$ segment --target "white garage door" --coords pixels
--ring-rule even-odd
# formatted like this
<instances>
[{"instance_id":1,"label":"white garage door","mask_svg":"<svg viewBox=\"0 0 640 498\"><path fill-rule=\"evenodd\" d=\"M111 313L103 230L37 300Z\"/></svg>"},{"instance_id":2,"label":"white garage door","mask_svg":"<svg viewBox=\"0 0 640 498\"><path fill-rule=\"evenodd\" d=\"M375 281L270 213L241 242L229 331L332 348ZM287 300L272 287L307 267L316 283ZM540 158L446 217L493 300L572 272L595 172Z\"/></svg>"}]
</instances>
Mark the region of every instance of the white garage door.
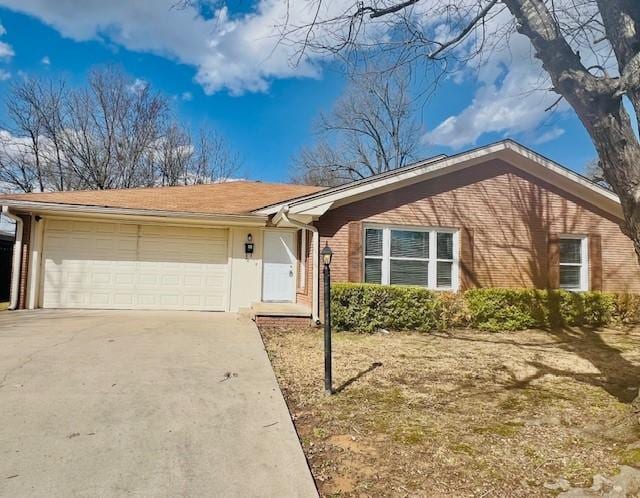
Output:
<instances>
[{"instance_id":1,"label":"white garage door","mask_svg":"<svg viewBox=\"0 0 640 498\"><path fill-rule=\"evenodd\" d=\"M228 286L227 231L220 229L177 227L84 221L46 220L43 250L43 284L42 307L49 308L139 309L174 310L225 310Z\"/></svg>"}]
</instances>

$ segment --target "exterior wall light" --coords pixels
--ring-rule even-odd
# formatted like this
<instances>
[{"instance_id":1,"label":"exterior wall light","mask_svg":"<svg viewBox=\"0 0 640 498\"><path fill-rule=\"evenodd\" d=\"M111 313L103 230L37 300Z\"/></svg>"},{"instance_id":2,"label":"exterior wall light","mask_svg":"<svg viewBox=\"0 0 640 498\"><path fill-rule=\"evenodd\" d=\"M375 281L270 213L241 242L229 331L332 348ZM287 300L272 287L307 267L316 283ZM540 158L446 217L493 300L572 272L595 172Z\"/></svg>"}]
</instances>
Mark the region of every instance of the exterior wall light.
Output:
<instances>
[{"instance_id":1,"label":"exterior wall light","mask_svg":"<svg viewBox=\"0 0 640 498\"><path fill-rule=\"evenodd\" d=\"M247 236L245 244L245 254L248 255L252 255L254 251L254 245L251 232Z\"/></svg>"}]
</instances>

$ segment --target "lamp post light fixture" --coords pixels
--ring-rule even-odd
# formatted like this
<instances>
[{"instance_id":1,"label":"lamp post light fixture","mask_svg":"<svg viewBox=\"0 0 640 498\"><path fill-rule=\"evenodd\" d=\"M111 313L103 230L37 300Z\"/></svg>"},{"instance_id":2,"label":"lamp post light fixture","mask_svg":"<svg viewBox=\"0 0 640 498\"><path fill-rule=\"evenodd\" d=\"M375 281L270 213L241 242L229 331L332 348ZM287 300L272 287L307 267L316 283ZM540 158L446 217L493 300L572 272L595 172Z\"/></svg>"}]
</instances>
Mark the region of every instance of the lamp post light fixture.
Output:
<instances>
[{"instance_id":1,"label":"lamp post light fixture","mask_svg":"<svg viewBox=\"0 0 640 498\"><path fill-rule=\"evenodd\" d=\"M327 242L321 253L322 258L324 265L323 271L324 281L324 385L326 394L333 394L332 383L332 367L331 318L330 306L331 300L331 291L330 287L331 283L330 268L333 252Z\"/></svg>"}]
</instances>

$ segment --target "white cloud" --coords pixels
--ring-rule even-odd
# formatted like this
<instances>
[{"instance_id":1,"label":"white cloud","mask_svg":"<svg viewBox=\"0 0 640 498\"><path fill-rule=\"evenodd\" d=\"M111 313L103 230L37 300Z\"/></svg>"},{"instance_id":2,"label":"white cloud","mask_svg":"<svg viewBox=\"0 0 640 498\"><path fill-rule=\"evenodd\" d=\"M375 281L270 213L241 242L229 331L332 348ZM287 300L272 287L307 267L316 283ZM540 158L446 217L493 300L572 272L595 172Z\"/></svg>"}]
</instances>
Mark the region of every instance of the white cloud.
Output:
<instances>
[{"instance_id":1,"label":"white cloud","mask_svg":"<svg viewBox=\"0 0 640 498\"><path fill-rule=\"evenodd\" d=\"M296 59L298 47L289 43L279 43L276 27L282 25L287 18L292 25L300 25L311 20L315 12L315 3L303 1L288 2L281 0L257 0L251 12L230 14L224 6L217 10L214 17L205 19L191 6L176 8L176 0L114 0L107 2L103 0L68 0L64 2L52 2L48 0L0 0L0 5L35 16L56 29L63 35L75 40L103 39L133 51L153 53L196 67L195 79L208 94L224 89L234 94L267 90L272 79L294 77L317 77L320 73L318 62L322 55L307 53L297 65L291 62ZM324 15L330 15L344 7L345 0L323 3Z\"/></svg>"},{"instance_id":2,"label":"white cloud","mask_svg":"<svg viewBox=\"0 0 640 498\"><path fill-rule=\"evenodd\" d=\"M15 53L12 47L8 44L0 41L0 59L11 59L15 54Z\"/></svg>"},{"instance_id":3,"label":"white cloud","mask_svg":"<svg viewBox=\"0 0 640 498\"><path fill-rule=\"evenodd\" d=\"M51 63L51 61L49 57L48 56L45 56L41 59L41 63L44 65L49 66Z\"/></svg>"},{"instance_id":4,"label":"white cloud","mask_svg":"<svg viewBox=\"0 0 640 498\"><path fill-rule=\"evenodd\" d=\"M542 67L540 61L534 58L529 40L521 34L512 34L508 46L497 46L486 60L482 61L476 72L471 75L471 68L467 68L464 78L457 77L457 84L474 84L475 88L472 99L468 106L457 114L448 117L423 136L426 144L446 146L457 149L475 144L484 133L496 133L505 136L524 134L531 135L544 123L550 119L550 113L545 109L552 107L559 112L566 112L570 107L563 101L553 106L558 96L547 89L551 86L548 76ZM560 128L554 128L553 132L549 131L533 139L541 143L557 138L564 132ZM499 16L491 21L496 26L489 26L488 30L505 25L509 20Z\"/></svg>"},{"instance_id":5,"label":"white cloud","mask_svg":"<svg viewBox=\"0 0 640 498\"><path fill-rule=\"evenodd\" d=\"M180 95L180 99L184 101L189 101L193 100L193 95L191 92L185 91Z\"/></svg>"},{"instance_id":6,"label":"white cloud","mask_svg":"<svg viewBox=\"0 0 640 498\"><path fill-rule=\"evenodd\" d=\"M133 82L128 88L132 93L136 93L136 94L141 92L147 88L149 84L148 82L142 79L138 78L136 78Z\"/></svg>"},{"instance_id":7,"label":"white cloud","mask_svg":"<svg viewBox=\"0 0 640 498\"><path fill-rule=\"evenodd\" d=\"M0 59L11 59L15 54L14 50L13 50L12 46L5 42L0 41ZM0 24L0 36L6 35L6 30L2 24Z\"/></svg>"},{"instance_id":8,"label":"white cloud","mask_svg":"<svg viewBox=\"0 0 640 498\"><path fill-rule=\"evenodd\" d=\"M0 69L0 81L5 81L11 78L11 74L9 71L2 69Z\"/></svg>"},{"instance_id":9,"label":"white cloud","mask_svg":"<svg viewBox=\"0 0 640 498\"><path fill-rule=\"evenodd\" d=\"M546 90L545 76L540 66L523 53L514 53L514 59L509 65L503 65L499 71L493 72L493 68L486 68L492 75L481 74L471 103L459 114L450 116L430 131L425 134L424 139L427 144L448 146L454 148L459 148L474 144L484 133L497 133L508 135L530 132L538 127L549 118L549 112L544 110L551 106L558 96ZM561 112L569 108L563 102L557 107Z\"/></svg>"},{"instance_id":10,"label":"white cloud","mask_svg":"<svg viewBox=\"0 0 640 498\"><path fill-rule=\"evenodd\" d=\"M558 127L554 127L549 130L544 132L533 140L534 144L538 145L555 140L565 134L565 130Z\"/></svg>"}]
</instances>

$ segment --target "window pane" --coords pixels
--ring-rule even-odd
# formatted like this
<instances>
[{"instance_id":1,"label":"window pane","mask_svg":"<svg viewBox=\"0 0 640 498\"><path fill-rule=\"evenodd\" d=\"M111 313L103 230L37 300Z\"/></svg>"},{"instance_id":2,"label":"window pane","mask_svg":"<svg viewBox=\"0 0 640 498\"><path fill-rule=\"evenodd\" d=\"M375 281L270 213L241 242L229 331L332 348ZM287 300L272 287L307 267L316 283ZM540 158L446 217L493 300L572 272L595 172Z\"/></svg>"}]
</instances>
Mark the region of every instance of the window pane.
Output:
<instances>
[{"instance_id":1,"label":"window pane","mask_svg":"<svg viewBox=\"0 0 640 498\"><path fill-rule=\"evenodd\" d=\"M395 230L391 230L391 257L418 258L429 258L429 232L418 232Z\"/></svg>"},{"instance_id":2,"label":"window pane","mask_svg":"<svg viewBox=\"0 0 640 498\"><path fill-rule=\"evenodd\" d=\"M380 284L382 280L382 276L381 272L382 268L382 259L365 259L365 279L364 279L366 283L373 283Z\"/></svg>"},{"instance_id":3,"label":"window pane","mask_svg":"<svg viewBox=\"0 0 640 498\"><path fill-rule=\"evenodd\" d=\"M438 261L437 264L437 281L436 285L439 287L450 288L452 285L452 271L453 263L449 262L442 262Z\"/></svg>"},{"instance_id":4,"label":"window pane","mask_svg":"<svg viewBox=\"0 0 640 498\"><path fill-rule=\"evenodd\" d=\"M382 256L383 232L381 229L366 229L365 246L365 256Z\"/></svg>"},{"instance_id":5,"label":"window pane","mask_svg":"<svg viewBox=\"0 0 640 498\"><path fill-rule=\"evenodd\" d=\"M437 233L437 259L453 259L453 233Z\"/></svg>"},{"instance_id":6,"label":"window pane","mask_svg":"<svg viewBox=\"0 0 640 498\"><path fill-rule=\"evenodd\" d=\"M581 264L581 247L582 239L560 239L560 263L570 263Z\"/></svg>"},{"instance_id":7,"label":"window pane","mask_svg":"<svg viewBox=\"0 0 640 498\"><path fill-rule=\"evenodd\" d=\"M428 263L425 261L399 260L390 260L390 283L398 285L411 285L428 286Z\"/></svg>"},{"instance_id":8,"label":"window pane","mask_svg":"<svg viewBox=\"0 0 640 498\"><path fill-rule=\"evenodd\" d=\"M576 289L580 288L580 266L560 266L560 287L568 289Z\"/></svg>"}]
</instances>

